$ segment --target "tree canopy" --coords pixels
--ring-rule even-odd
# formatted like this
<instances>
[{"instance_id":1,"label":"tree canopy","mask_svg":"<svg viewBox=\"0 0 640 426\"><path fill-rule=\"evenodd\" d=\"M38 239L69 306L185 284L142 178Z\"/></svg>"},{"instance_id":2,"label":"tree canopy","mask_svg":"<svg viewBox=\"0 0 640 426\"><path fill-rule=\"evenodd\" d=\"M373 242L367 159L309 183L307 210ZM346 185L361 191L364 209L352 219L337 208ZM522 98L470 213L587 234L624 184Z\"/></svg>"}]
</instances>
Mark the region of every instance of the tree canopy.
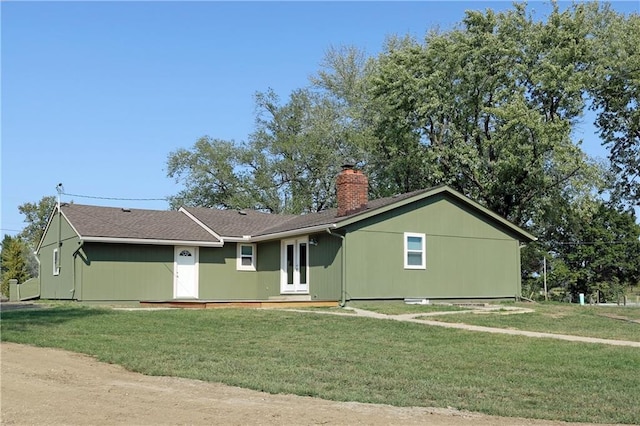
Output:
<instances>
[{"instance_id":1,"label":"tree canopy","mask_svg":"<svg viewBox=\"0 0 640 426\"><path fill-rule=\"evenodd\" d=\"M558 283L573 292L603 287L603 281L637 285L640 257L625 258L613 248L632 247L639 236L631 206L638 205L640 178L640 114L637 110L640 84L640 21L637 14L626 16L613 12L607 4L578 3L564 9L552 2L550 14L542 20L530 13L526 4L515 4L507 12L468 11L459 26L447 31L429 31L424 39L390 36L377 57L368 57L356 47L329 48L318 73L310 78L310 86L294 90L284 104L272 90L256 93L256 127L243 144L203 136L191 149L179 149L168 156L168 175L185 183L185 189L171 199L174 207L184 204L228 208L254 208L272 212L300 213L323 210L335 204L334 179L343 161L356 160L369 176L371 198L445 184L449 185L541 238L523 251L523 278L537 284L542 258L547 256ZM576 132L590 107L596 114L595 124L603 145L610 149L609 165L587 157ZM584 246L567 243L596 238L609 240L606 246ZM598 260L589 260L596 249Z\"/></svg>"}]
</instances>

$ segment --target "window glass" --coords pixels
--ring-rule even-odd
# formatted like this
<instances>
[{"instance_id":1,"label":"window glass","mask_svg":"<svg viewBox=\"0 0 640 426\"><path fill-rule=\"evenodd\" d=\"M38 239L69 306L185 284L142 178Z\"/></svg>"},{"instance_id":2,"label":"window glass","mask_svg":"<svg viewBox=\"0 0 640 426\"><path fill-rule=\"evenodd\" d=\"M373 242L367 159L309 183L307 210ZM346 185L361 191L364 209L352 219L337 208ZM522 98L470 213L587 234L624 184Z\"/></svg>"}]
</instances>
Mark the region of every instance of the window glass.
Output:
<instances>
[{"instance_id":1,"label":"window glass","mask_svg":"<svg viewBox=\"0 0 640 426\"><path fill-rule=\"evenodd\" d=\"M407 238L407 249L414 251L412 250L420 251L422 248L422 237L410 236L408 237Z\"/></svg>"},{"instance_id":2,"label":"window glass","mask_svg":"<svg viewBox=\"0 0 640 426\"><path fill-rule=\"evenodd\" d=\"M300 255L299 253L300 259L300 283L302 284L306 284L307 280L307 270L306 266L307 262L307 246L304 242L299 245Z\"/></svg>"},{"instance_id":3,"label":"window glass","mask_svg":"<svg viewBox=\"0 0 640 426\"><path fill-rule=\"evenodd\" d=\"M287 284L293 284L294 259L294 247L292 244L288 244L286 248L286 257L287 279Z\"/></svg>"},{"instance_id":4,"label":"window glass","mask_svg":"<svg viewBox=\"0 0 640 426\"><path fill-rule=\"evenodd\" d=\"M59 251L57 248L53 250L53 275L59 275L60 271L59 262Z\"/></svg>"},{"instance_id":5,"label":"window glass","mask_svg":"<svg viewBox=\"0 0 640 426\"><path fill-rule=\"evenodd\" d=\"M407 264L411 266L418 266L422 265L422 254L420 253L413 253L409 252L408 254L407 252Z\"/></svg>"}]
</instances>

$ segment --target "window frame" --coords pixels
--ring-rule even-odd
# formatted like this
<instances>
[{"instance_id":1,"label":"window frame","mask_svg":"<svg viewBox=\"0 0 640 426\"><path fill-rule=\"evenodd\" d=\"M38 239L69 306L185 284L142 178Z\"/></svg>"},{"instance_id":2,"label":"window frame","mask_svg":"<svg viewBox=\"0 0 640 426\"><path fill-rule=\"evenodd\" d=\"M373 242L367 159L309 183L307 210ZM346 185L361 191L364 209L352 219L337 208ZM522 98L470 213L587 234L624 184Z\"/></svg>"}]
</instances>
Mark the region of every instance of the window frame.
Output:
<instances>
[{"instance_id":1,"label":"window frame","mask_svg":"<svg viewBox=\"0 0 640 426\"><path fill-rule=\"evenodd\" d=\"M417 270L426 270L426 235L422 233L404 232L404 244L403 257L404 269ZM410 237L416 237L421 239L421 250L410 250L408 242ZM410 265L408 261L408 255L411 253L417 253L421 254L421 265Z\"/></svg>"},{"instance_id":2,"label":"window frame","mask_svg":"<svg viewBox=\"0 0 640 426\"><path fill-rule=\"evenodd\" d=\"M239 271L256 271L257 248L255 243L237 243L237 258L236 269ZM243 247L251 247L251 255L245 255L241 252ZM242 262L243 258L250 258L251 260L250 265L244 265Z\"/></svg>"},{"instance_id":3,"label":"window frame","mask_svg":"<svg viewBox=\"0 0 640 426\"><path fill-rule=\"evenodd\" d=\"M60 273L60 269L59 248L54 248L52 254L52 258L53 262L52 267L52 274L57 277Z\"/></svg>"}]
</instances>

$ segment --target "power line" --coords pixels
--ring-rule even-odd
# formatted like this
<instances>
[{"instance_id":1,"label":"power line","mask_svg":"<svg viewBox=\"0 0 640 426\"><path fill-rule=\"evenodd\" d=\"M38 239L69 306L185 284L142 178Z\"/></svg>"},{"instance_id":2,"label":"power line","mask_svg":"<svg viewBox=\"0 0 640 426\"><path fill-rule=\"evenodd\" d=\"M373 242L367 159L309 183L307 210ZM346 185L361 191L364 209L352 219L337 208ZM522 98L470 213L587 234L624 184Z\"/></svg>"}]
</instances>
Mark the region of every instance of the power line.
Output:
<instances>
[{"instance_id":1,"label":"power line","mask_svg":"<svg viewBox=\"0 0 640 426\"><path fill-rule=\"evenodd\" d=\"M60 193L71 197L85 198L94 199L106 200L129 201L167 201L168 199L167 197L163 198L130 198L112 197L92 196L88 195L72 194L64 192Z\"/></svg>"}]
</instances>

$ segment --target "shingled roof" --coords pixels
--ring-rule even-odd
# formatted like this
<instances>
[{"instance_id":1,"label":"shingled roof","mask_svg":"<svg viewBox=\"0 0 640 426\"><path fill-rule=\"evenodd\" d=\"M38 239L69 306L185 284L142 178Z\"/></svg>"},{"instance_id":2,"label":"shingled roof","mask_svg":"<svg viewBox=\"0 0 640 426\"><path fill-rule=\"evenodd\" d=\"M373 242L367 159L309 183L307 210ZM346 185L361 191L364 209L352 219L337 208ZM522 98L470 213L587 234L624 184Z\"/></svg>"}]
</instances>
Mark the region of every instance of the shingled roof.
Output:
<instances>
[{"instance_id":1,"label":"shingled roof","mask_svg":"<svg viewBox=\"0 0 640 426\"><path fill-rule=\"evenodd\" d=\"M272 214L251 210L225 210L197 207L183 207L178 211L164 211L91 206L75 204L64 204L61 208L63 214L81 238L87 240L112 242L119 240L139 243L160 244L183 244L190 243L196 245L221 246L224 240L250 239L256 241L279 238L285 235L294 235L320 231L324 228L339 228L348 224L412 202L444 192L462 201L474 209L500 223L528 240L534 241L535 237L461 194L445 186L431 188L369 201L365 209L345 216L337 216L337 209L329 209L324 211L299 215Z\"/></svg>"},{"instance_id":2,"label":"shingled roof","mask_svg":"<svg viewBox=\"0 0 640 426\"><path fill-rule=\"evenodd\" d=\"M215 245L222 245L222 241L179 211L165 211L92 206L76 204L62 204L61 209L62 213L81 238L89 240L98 239L148 240L150 243L164 241L211 243Z\"/></svg>"},{"instance_id":3,"label":"shingled roof","mask_svg":"<svg viewBox=\"0 0 640 426\"><path fill-rule=\"evenodd\" d=\"M308 213L300 215L271 214L252 210L225 210L197 207L182 207L181 210L189 214L222 237L240 238L246 236L257 237L286 232L336 224L353 218L357 216L420 194L428 190L421 190L400 195L369 201L366 209L349 215L337 217L337 209L329 209L319 212Z\"/></svg>"}]
</instances>

